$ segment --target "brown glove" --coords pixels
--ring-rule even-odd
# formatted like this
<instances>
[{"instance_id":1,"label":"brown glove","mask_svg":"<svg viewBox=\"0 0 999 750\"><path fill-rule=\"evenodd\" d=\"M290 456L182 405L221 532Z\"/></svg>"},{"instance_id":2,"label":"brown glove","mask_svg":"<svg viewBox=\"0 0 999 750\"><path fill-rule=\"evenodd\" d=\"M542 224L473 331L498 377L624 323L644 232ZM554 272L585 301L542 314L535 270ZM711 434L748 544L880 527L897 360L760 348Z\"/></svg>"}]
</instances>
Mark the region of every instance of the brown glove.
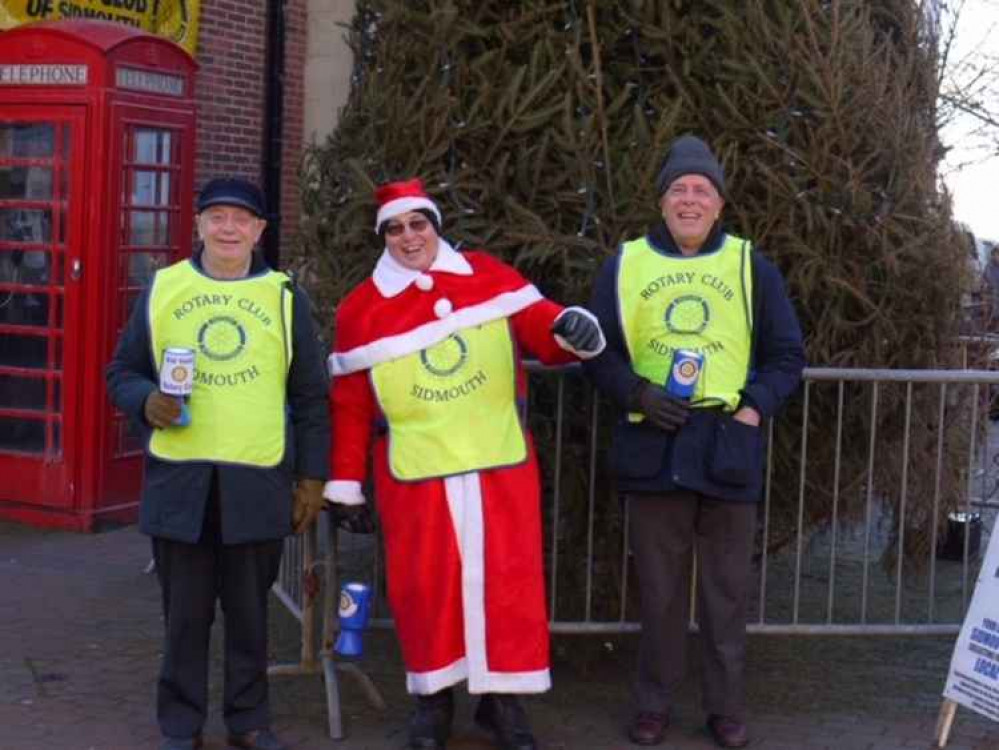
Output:
<instances>
[{"instance_id":1,"label":"brown glove","mask_svg":"<svg viewBox=\"0 0 999 750\"><path fill-rule=\"evenodd\" d=\"M293 505L293 529L296 534L302 533L316 520L327 502L323 496L324 481L315 479L299 479L294 490Z\"/></svg>"},{"instance_id":2,"label":"brown glove","mask_svg":"<svg viewBox=\"0 0 999 750\"><path fill-rule=\"evenodd\" d=\"M144 415L147 422L155 428L163 429L170 426L181 415L181 403L179 399L165 394L159 391L152 391L144 403Z\"/></svg>"},{"instance_id":3,"label":"brown glove","mask_svg":"<svg viewBox=\"0 0 999 750\"><path fill-rule=\"evenodd\" d=\"M629 400L629 409L643 413L652 424L661 429L668 432L674 432L685 424L689 415L689 403L673 396L663 388L643 380L639 386L633 391Z\"/></svg>"}]
</instances>

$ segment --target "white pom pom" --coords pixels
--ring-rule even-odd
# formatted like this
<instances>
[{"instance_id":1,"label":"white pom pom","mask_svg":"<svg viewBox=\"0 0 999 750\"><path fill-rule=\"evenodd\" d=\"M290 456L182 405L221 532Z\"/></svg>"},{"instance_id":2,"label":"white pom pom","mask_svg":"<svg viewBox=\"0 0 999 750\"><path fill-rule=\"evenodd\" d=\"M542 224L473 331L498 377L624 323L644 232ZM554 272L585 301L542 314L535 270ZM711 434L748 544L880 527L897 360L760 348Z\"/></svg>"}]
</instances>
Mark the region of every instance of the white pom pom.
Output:
<instances>
[{"instance_id":1,"label":"white pom pom","mask_svg":"<svg viewBox=\"0 0 999 750\"><path fill-rule=\"evenodd\" d=\"M449 299L441 298L434 303L434 313L439 318L444 318L450 315L453 310L453 304Z\"/></svg>"},{"instance_id":2,"label":"white pom pom","mask_svg":"<svg viewBox=\"0 0 999 750\"><path fill-rule=\"evenodd\" d=\"M434 285L434 279L429 275L425 274L421 274L416 277L415 283L418 289L422 291L430 291Z\"/></svg>"}]
</instances>

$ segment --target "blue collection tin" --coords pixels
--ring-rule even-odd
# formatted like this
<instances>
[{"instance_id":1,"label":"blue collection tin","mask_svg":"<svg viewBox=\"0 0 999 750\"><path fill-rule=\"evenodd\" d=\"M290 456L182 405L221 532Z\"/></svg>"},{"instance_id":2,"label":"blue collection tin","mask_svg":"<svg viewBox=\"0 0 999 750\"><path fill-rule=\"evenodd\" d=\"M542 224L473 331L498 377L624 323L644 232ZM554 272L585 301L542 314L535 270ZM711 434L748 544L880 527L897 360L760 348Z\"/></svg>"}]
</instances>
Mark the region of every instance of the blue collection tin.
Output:
<instances>
[{"instance_id":1,"label":"blue collection tin","mask_svg":"<svg viewBox=\"0 0 999 750\"><path fill-rule=\"evenodd\" d=\"M676 397L689 400L693 397L704 363L704 356L696 352L678 349L674 351L669 377L666 383L666 390Z\"/></svg>"}]
</instances>

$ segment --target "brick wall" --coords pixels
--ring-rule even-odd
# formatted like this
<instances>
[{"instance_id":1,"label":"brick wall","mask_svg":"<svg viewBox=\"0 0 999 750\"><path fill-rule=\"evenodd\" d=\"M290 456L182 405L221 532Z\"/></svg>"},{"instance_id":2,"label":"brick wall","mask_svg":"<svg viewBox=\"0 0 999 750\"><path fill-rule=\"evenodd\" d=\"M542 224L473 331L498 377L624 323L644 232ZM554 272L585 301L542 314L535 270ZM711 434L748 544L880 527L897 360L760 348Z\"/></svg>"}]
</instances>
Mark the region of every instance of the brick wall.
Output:
<instances>
[{"instance_id":1,"label":"brick wall","mask_svg":"<svg viewBox=\"0 0 999 750\"><path fill-rule=\"evenodd\" d=\"M201 7L197 60L200 66L196 87L198 107L196 187L215 176L238 175L260 181L264 129L266 4L260 0L206 0Z\"/></svg>"},{"instance_id":2,"label":"brick wall","mask_svg":"<svg viewBox=\"0 0 999 750\"><path fill-rule=\"evenodd\" d=\"M284 105L282 184L282 255L286 256L286 250L296 241L300 215L300 196L298 172L302 155L304 128L304 82L307 48L308 22L307 0L287 0L285 20L286 33L285 42Z\"/></svg>"},{"instance_id":3,"label":"brick wall","mask_svg":"<svg viewBox=\"0 0 999 750\"><path fill-rule=\"evenodd\" d=\"M203 0L201 11L197 58L199 65L196 92L198 103L197 149L195 183L196 190L214 176L235 175L246 177L263 185L263 155L266 120L265 102L266 88L267 2L263 0ZM297 187L297 169L301 154L303 119L303 73L307 23L306 0L285 0L285 90L282 159L281 243L282 255L293 239L299 216L299 195Z\"/></svg>"}]
</instances>

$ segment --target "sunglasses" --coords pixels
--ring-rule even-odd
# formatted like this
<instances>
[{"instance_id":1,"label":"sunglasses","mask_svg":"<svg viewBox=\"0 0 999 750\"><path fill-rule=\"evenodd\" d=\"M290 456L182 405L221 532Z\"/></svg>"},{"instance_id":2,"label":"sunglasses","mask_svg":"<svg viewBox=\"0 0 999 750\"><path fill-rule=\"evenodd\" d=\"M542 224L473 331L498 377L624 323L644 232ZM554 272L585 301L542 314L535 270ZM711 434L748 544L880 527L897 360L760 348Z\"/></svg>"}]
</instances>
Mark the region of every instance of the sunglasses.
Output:
<instances>
[{"instance_id":1,"label":"sunglasses","mask_svg":"<svg viewBox=\"0 0 999 750\"><path fill-rule=\"evenodd\" d=\"M414 233L421 233L427 230L431 223L427 218L416 218L407 223L397 222L389 223L386 227L385 232L388 237L399 237L404 233L407 227Z\"/></svg>"}]
</instances>

